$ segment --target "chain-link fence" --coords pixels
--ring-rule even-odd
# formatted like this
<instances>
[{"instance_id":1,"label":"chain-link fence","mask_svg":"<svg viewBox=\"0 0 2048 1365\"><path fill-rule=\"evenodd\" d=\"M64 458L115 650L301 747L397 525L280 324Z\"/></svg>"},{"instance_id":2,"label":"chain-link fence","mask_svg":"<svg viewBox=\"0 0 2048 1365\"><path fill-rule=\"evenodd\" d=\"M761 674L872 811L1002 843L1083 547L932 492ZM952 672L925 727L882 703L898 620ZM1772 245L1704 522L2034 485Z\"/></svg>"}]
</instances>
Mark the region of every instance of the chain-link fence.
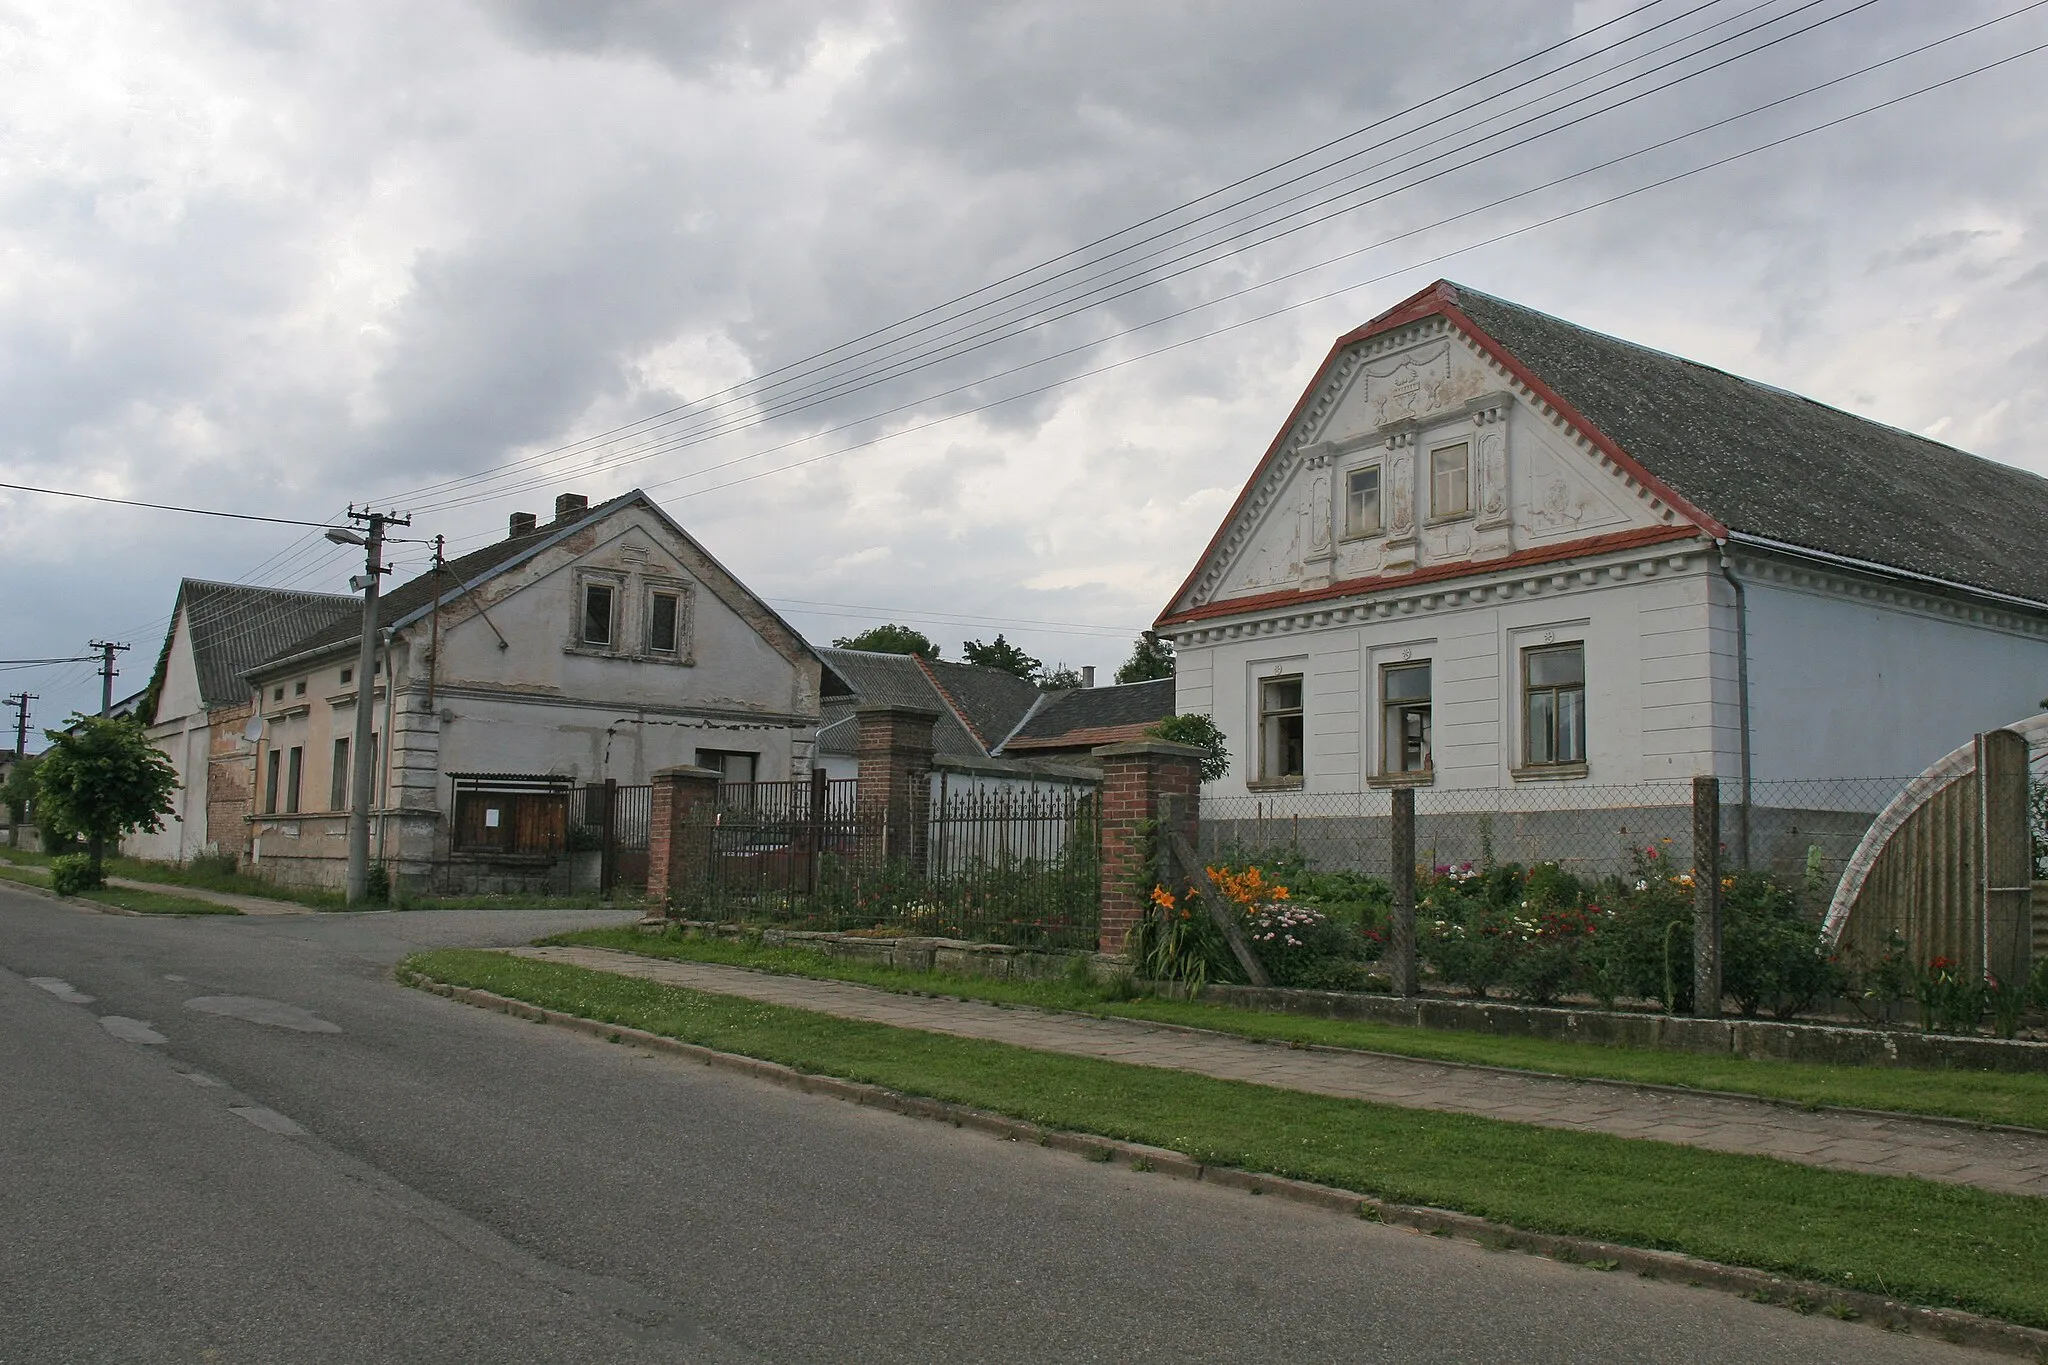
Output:
<instances>
[{"instance_id":1,"label":"chain-link fence","mask_svg":"<svg viewBox=\"0 0 2048 1365\"><path fill-rule=\"evenodd\" d=\"M1418 788L1415 799L1417 860L1427 868L1554 863L1574 875L1597 877L1629 873L1645 855L1683 869L1694 862L1690 781L1626 785L1529 785L1496 789ZM1903 778L1755 781L1745 805L1738 782L1722 781L1722 867L1750 867L1807 884L1825 900L1876 813L1906 784ZM1216 859L1288 858L1320 871L1345 870L1385 876L1391 871L1391 789L1346 792L1281 791L1205 798L1202 804L1201 852Z\"/></svg>"}]
</instances>

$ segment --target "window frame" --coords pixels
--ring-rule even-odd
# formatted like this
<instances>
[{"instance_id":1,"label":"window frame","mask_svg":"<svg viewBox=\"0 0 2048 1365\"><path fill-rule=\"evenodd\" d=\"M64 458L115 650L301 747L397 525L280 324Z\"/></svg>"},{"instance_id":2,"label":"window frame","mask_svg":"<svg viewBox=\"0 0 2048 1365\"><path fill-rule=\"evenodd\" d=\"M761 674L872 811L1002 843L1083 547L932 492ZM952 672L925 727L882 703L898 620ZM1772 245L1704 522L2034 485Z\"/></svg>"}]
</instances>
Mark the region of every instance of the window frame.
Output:
<instances>
[{"instance_id":1,"label":"window frame","mask_svg":"<svg viewBox=\"0 0 2048 1365\"><path fill-rule=\"evenodd\" d=\"M281 783L282 751L273 745L266 750L264 815L277 815Z\"/></svg>"},{"instance_id":2,"label":"window frame","mask_svg":"<svg viewBox=\"0 0 2048 1365\"><path fill-rule=\"evenodd\" d=\"M650 655L679 658L683 655L684 595L680 588L664 585L649 586L646 594L645 647ZM671 604L670 639L666 647L657 643L656 630L659 617L659 604L665 600Z\"/></svg>"},{"instance_id":3,"label":"window frame","mask_svg":"<svg viewBox=\"0 0 2048 1365\"><path fill-rule=\"evenodd\" d=\"M352 783L352 771L350 765L352 736L336 736L333 741L333 767L330 783L330 809L334 811L345 811L349 809Z\"/></svg>"},{"instance_id":4,"label":"window frame","mask_svg":"<svg viewBox=\"0 0 2048 1365\"><path fill-rule=\"evenodd\" d=\"M1384 461L1375 461L1346 469L1344 476L1343 525L1342 537L1347 540L1371 538L1386 534L1385 508L1386 490ZM1354 514L1356 509L1353 482L1358 476L1370 473L1373 477L1373 518L1371 527L1360 526Z\"/></svg>"},{"instance_id":5,"label":"window frame","mask_svg":"<svg viewBox=\"0 0 2048 1365\"><path fill-rule=\"evenodd\" d=\"M1583 773L1588 767L1588 715L1586 697L1588 672L1584 639L1525 645L1520 650L1521 771L1532 774ZM1575 652L1578 659L1578 682L1535 684L1532 679L1536 656ZM1560 756L1560 721L1564 714L1563 697L1577 693L1576 722L1577 755ZM1549 697L1548 715L1540 726L1535 719L1533 702L1537 696ZM1539 730L1547 742L1549 757L1536 757Z\"/></svg>"},{"instance_id":6,"label":"window frame","mask_svg":"<svg viewBox=\"0 0 2048 1365\"><path fill-rule=\"evenodd\" d=\"M1258 777L1247 786L1262 788L1299 787L1305 784L1306 766L1306 670L1288 673L1277 673L1256 679L1255 713L1257 719ZM1287 684L1296 688L1293 706L1268 706L1269 690ZM1293 754L1288 754L1290 725Z\"/></svg>"},{"instance_id":7,"label":"window frame","mask_svg":"<svg viewBox=\"0 0 2048 1365\"><path fill-rule=\"evenodd\" d=\"M300 814L303 806L304 745L289 746L287 753L284 814Z\"/></svg>"},{"instance_id":8,"label":"window frame","mask_svg":"<svg viewBox=\"0 0 2048 1365\"><path fill-rule=\"evenodd\" d=\"M575 638L579 647L589 650L607 652L616 651L619 632L620 585L614 581L586 577L579 579ZM589 631L592 620L591 600L593 593L604 592L606 599L605 637L600 640L591 638Z\"/></svg>"},{"instance_id":9,"label":"window frame","mask_svg":"<svg viewBox=\"0 0 2048 1365\"><path fill-rule=\"evenodd\" d=\"M1380 776L1384 778L1419 779L1433 775L1433 710L1434 680L1433 659L1405 660L1386 661L1380 665ZM1390 684L1394 674L1421 672L1424 676L1424 690L1419 697L1393 697ZM1407 763L1410 740L1407 722L1409 716L1419 711L1422 723L1420 762L1411 768ZM1401 722L1397 730L1397 715Z\"/></svg>"},{"instance_id":10,"label":"window frame","mask_svg":"<svg viewBox=\"0 0 2048 1365\"><path fill-rule=\"evenodd\" d=\"M1473 443L1469 437L1462 437L1430 448L1427 454L1427 469L1430 499L1429 508L1429 522L1434 523L1463 519L1473 515L1472 480ZM1462 451L1462 505L1453 510L1444 510L1440 497L1438 459L1454 451Z\"/></svg>"},{"instance_id":11,"label":"window frame","mask_svg":"<svg viewBox=\"0 0 2048 1365\"><path fill-rule=\"evenodd\" d=\"M743 780L748 784L759 784L762 754L758 751L725 750L701 748L695 751L696 766L705 768L716 767L721 774L720 785L738 785L742 780L732 777L729 760L747 759L748 771L753 775ZM705 760L718 759L715 764Z\"/></svg>"}]
</instances>

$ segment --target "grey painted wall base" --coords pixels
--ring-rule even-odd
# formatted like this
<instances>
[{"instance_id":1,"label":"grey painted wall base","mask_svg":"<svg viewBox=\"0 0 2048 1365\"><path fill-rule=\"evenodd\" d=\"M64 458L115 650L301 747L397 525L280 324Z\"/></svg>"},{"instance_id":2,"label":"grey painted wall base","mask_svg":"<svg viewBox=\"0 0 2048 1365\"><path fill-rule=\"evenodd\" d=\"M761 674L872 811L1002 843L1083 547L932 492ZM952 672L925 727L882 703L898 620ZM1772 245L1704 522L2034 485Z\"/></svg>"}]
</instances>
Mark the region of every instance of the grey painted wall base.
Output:
<instances>
[{"instance_id":1,"label":"grey painted wall base","mask_svg":"<svg viewBox=\"0 0 2048 1365\"><path fill-rule=\"evenodd\" d=\"M1655 1014L1539 1007L1428 996L1411 997L1210 984L1201 994L1204 1000L1269 1011L1387 1023L1420 1028L1759 1059L1874 1066L2014 1072L2048 1072L2048 1043L1864 1028L1741 1019L1704 1020Z\"/></svg>"}]
</instances>

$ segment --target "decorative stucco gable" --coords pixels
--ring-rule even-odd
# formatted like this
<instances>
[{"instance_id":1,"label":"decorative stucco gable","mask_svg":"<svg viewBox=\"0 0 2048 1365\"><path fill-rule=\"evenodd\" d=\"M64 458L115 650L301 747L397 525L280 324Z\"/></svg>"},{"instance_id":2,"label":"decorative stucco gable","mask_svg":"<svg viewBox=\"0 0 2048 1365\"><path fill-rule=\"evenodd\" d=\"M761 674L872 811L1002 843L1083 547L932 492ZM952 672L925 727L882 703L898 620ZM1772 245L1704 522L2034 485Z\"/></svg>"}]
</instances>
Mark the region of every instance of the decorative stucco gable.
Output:
<instances>
[{"instance_id":1,"label":"decorative stucco gable","mask_svg":"<svg viewBox=\"0 0 2048 1365\"><path fill-rule=\"evenodd\" d=\"M1453 577L1461 565L1479 573L1508 559L1540 558L1591 542L1666 530L1684 536L1712 526L1587 425L1432 291L1338 342L1162 621L1229 611L1232 604L1299 594L1327 596L1376 591L1413 575ZM1417 302L1436 305L1416 316Z\"/></svg>"}]
</instances>

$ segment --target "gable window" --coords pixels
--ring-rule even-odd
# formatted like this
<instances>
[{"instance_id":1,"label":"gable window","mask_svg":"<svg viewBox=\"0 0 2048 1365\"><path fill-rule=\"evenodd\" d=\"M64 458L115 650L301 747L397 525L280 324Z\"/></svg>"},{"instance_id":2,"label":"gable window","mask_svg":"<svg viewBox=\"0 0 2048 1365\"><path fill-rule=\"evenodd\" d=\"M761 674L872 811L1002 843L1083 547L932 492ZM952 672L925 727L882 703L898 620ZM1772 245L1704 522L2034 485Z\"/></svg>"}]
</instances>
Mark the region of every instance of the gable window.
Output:
<instances>
[{"instance_id":1,"label":"gable window","mask_svg":"<svg viewBox=\"0 0 2048 1365\"><path fill-rule=\"evenodd\" d=\"M351 740L346 737L334 739L333 750L333 764L330 788L330 809L336 811L348 810L352 775L349 762Z\"/></svg>"},{"instance_id":2,"label":"gable window","mask_svg":"<svg viewBox=\"0 0 2048 1365\"><path fill-rule=\"evenodd\" d=\"M266 768L264 814L277 814L279 801L282 754L280 750L273 748L268 751Z\"/></svg>"},{"instance_id":3,"label":"gable window","mask_svg":"<svg viewBox=\"0 0 2048 1365\"><path fill-rule=\"evenodd\" d=\"M1350 470L1346 477L1345 534L1353 537L1377 535L1382 529L1381 492L1381 469L1377 464Z\"/></svg>"},{"instance_id":4,"label":"gable window","mask_svg":"<svg viewBox=\"0 0 2048 1365\"><path fill-rule=\"evenodd\" d=\"M299 680L294 685L294 696L304 696L306 692L306 680Z\"/></svg>"},{"instance_id":5,"label":"gable window","mask_svg":"<svg viewBox=\"0 0 2048 1365\"><path fill-rule=\"evenodd\" d=\"M1259 685L1259 779L1268 783L1298 783L1305 773L1305 736L1303 710L1303 681L1300 675L1263 679Z\"/></svg>"},{"instance_id":6,"label":"gable window","mask_svg":"<svg viewBox=\"0 0 2048 1365\"><path fill-rule=\"evenodd\" d=\"M679 651L680 596L675 592L656 591L651 594L649 605L647 649L652 653L675 654Z\"/></svg>"},{"instance_id":7,"label":"gable window","mask_svg":"<svg viewBox=\"0 0 2048 1365\"><path fill-rule=\"evenodd\" d=\"M273 701L280 702L284 699L284 688L280 685L273 690Z\"/></svg>"},{"instance_id":8,"label":"gable window","mask_svg":"<svg viewBox=\"0 0 2048 1365\"><path fill-rule=\"evenodd\" d=\"M345 686L351 683L353 679L353 668L341 670L339 677L340 684Z\"/></svg>"},{"instance_id":9,"label":"gable window","mask_svg":"<svg viewBox=\"0 0 2048 1365\"><path fill-rule=\"evenodd\" d=\"M1586 763L1585 671L1583 642L1526 649L1523 653L1524 729L1525 764L1530 767L1554 767Z\"/></svg>"},{"instance_id":10,"label":"gable window","mask_svg":"<svg viewBox=\"0 0 2048 1365\"><path fill-rule=\"evenodd\" d=\"M1386 665L1382 671L1383 726L1382 771L1388 774L1423 773L1432 768L1432 664L1423 662Z\"/></svg>"},{"instance_id":11,"label":"gable window","mask_svg":"<svg viewBox=\"0 0 2048 1365\"><path fill-rule=\"evenodd\" d=\"M583 588L582 619L580 638L585 645L608 646L613 643L616 592L610 584L586 583Z\"/></svg>"},{"instance_id":12,"label":"gable window","mask_svg":"<svg viewBox=\"0 0 2048 1365\"><path fill-rule=\"evenodd\" d=\"M1470 510L1470 443L1461 442L1433 450L1429 457L1431 486L1430 517L1438 520L1466 515Z\"/></svg>"}]
</instances>

